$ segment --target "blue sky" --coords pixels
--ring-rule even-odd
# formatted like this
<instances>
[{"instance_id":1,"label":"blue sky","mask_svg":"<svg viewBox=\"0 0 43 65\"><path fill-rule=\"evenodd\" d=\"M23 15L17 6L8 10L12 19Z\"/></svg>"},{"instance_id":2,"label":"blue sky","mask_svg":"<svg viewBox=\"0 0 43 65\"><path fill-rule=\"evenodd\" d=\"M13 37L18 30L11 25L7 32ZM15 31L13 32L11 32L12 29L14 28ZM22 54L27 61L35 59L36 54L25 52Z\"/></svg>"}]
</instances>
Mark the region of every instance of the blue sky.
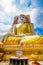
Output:
<instances>
[{"instance_id":1,"label":"blue sky","mask_svg":"<svg viewBox=\"0 0 43 65\"><path fill-rule=\"evenodd\" d=\"M8 32L9 32L9 30L11 26L15 15L24 14L29 14L31 19L31 21L34 25L34 29L36 33L36 34L41 35L43 35L43 0L0 0L0 34L4 34Z\"/></svg>"}]
</instances>

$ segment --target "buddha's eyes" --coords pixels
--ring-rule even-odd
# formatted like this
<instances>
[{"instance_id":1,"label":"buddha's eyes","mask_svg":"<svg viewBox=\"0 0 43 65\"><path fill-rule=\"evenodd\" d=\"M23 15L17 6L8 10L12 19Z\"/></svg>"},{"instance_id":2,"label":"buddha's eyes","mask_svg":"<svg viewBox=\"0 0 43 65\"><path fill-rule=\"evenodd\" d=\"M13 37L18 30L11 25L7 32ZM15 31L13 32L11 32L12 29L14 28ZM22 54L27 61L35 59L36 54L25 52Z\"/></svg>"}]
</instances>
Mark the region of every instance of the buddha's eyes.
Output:
<instances>
[{"instance_id":1,"label":"buddha's eyes","mask_svg":"<svg viewBox=\"0 0 43 65\"><path fill-rule=\"evenodd\" d=\"M24 16L20 16L21 19L25 17Z\"/></svg>"}]
</instances>

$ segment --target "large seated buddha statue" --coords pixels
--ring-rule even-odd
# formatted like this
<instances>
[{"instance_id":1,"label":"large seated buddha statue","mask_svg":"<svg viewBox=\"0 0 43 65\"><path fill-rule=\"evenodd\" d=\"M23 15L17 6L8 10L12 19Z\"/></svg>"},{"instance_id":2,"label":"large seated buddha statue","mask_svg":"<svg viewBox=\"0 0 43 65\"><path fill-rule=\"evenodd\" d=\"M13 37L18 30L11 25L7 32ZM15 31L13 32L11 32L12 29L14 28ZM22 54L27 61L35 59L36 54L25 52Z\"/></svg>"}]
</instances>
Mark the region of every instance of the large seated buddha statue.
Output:
<instances>
[{"instance_id":1,"label":"large seated buddha statue","mask_svg":"<svg viewBox=\"0 0 43 65\"><path fill-rule=\"evenodd\" d=\"M10 31L11 32L7 33L8 34L4 36L3 40L6 40L7 37L12 36L19 35L17 36L22 35L30 36L28 35L34 35L35 33L33 28L34 28L32 23L30 21L30 16L29 15L25 15L21 14L22 15L16 16L14 18L14 23L13 21L12 25L10 29Z\"/></svg>"},{"instance_id":2,"label":"large seated buddha statue","mask_svg":"<svg viewBox=\"0 0 43 65\"><path fill-rule=\"evenodd\" d=\"M22 34L29 35L34 35L35 33L33 29L33 25L30 21L30 16L29 15L25 15L21 14L20 16L15 16L14 21L12 25L11 32L15 34L16 35Z\"/></svg>"}]
</instances>

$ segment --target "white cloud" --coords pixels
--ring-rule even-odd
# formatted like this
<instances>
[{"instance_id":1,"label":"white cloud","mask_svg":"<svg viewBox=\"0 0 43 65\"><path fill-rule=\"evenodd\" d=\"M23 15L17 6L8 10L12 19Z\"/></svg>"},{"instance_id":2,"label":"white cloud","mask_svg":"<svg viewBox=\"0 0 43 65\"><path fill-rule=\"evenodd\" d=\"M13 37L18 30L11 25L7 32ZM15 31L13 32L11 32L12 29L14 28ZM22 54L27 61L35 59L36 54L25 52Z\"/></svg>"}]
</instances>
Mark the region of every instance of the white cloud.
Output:
<instances>
[{"instance_id":1,"label":"white cloud","mask_svg":"<svg viewBox=\"0 0 43 65\"><path fill-rule=\"evenodd\" d=\"M33 8L30 12L31 22L34 23L36 22L36 17L38 13L38 9L37 8Z\"/></svg>"},{"instance_id":2,"label":"white cloud","mask_svg":"<svg viewBox=\"0 0 43 65\"><path fill-rule=\"evenodd\" d=\"M24 4L27 0L20 0L20 4Z\"/></svg>"},{"instance_id":3,"label":"white cloud","mask_svg":"<svg viewBox=\"0 0 43 65\"><path fill-rule=\"evenodd\" d=\"M3 32L8 32L11 26L12 25L5 25L2 23L0 23L0 31Z\"/></svg>"},{"instance_id":4,"label":"white cloud","mask_svg":"<svg viewBox=\"0 0 43 65\"><path fill-rule=\"evenodd\" d=\"M30 2L30 0L20 0L20 4L29 4Z\"/></svg>"},{"instance_id":5,"label":"white cloud","mask_svg":"<svg viewBox=\"0 0 43 65\"><path fill-rule=\"evenodd\" d=\"M11 23L11 14L7 15L4 11L0 11L0 23L9 23L7 24Z\"/></svg>"},{"instance_id":6,"label":"white cloud","mask_svg":"<svg viewBox=\"0 0 43 65\"><path fill-rule=\"evenodd\" d=\"M12 13L15 17L15 15L24 14L29 14L32 9L32 7L31 5L28 9L27 5L25 8L24 6L24 9L17 8L15 5L12 7Z\"/></svg>"},{"instance_id":7,"label":"white cloud","mask_svg":"<svg viewBox=\"0 0 43 65\"><path fill-rule=\"evenodd\" d=\"M5 12L1 11L0 12L0 22L2 22L6 19Z\"/></svg>"},{"instance_id":8,"label":"white cloud","mask_svg":"<svg viewBox=\"0 0 43 65\"><path fill-rule=\"evenodd\" d=\"M3 23L7 21L9 24L11 22L11 18L10 17L12 13L11 14L12 10L12 1L16 1L14 0L0 0L0 6L1 6L3 10L0 10L0 22L2 23L3 21Z\"/></svg>"},{"instance_id":9,"label":"white cloud","mask_svg":"<svg viewBox=\"0 0 43 65\"><path fill-rule=\"evenodd\" d=\"M32 6L33 8L30 12L31 20L34 24L35 29L37 27L39 27L43 29L43 0L31 0Z\"/></svg>"},{"instance_id":10,"label":"white cloud","mask_svg":"<svg viewBox=\"0 0 43 65\"><path fill-rule=\"evenodd\" d=\"M3 9L4 10L0 11L0 22L3 22L8 21L9 24L11 21L11 16L14 16L18 14L18 10L20 12L18 8L17 9L16 5L12 5L12 1L16 1L14 0L0 0L0 4Z\"/></svg>"},{"instance_id":11,"label":"white cloud","mask_svg":"<svg viewBox=\"0 0 43 65\"><path fill-rule=\"evenodd\" d=\"M17 8L15 4L13 7L12 5L12 14L15 15L19 15L17 13L21 12L20 11L20 9ZM18 10L19 10L19 11L18 11Z\"/></svg>"},{"instance_id":12,"label":"white cloud","mask_svg":"<svg viewBox=\"0 0 43 65\"><path fill-rule=\"evenodd\" d=\"M34 27L37 28L35 27L39 27L43 28L43 12L42 8L33 8L30 12L31 22L34 23Z\"/></svg>"},{"instance_id":13,"label":"white cloud","mask_svg":"<svg viewBox=\"0 0 43 65\"><path fill-rule=\"evenodd\" d=\"M15 16L20 14L24 12L21 8L21 10L14 5L12 8L12 15Z\"/></svg>"},{"instance_id":14,"label":"white cloud","mask_svg":"<svg viewBox=\"0 0 43 65\"><path fill-rule=\"evenodd\" d=\"M0 0L0 4L2 8L3 8L5 13L8 14L11 12L12 8L12 1L16 1L14 0Z\"/></svg>"}]
</instances>

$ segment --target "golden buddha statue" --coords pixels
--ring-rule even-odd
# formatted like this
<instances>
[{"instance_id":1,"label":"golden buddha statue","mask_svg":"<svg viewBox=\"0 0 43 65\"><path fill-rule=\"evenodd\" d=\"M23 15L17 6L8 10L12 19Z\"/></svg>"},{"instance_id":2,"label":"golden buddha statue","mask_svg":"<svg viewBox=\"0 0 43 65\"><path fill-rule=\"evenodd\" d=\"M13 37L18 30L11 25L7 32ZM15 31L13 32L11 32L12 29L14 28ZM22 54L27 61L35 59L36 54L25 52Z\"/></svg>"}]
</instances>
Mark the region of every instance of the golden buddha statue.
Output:
<instances>
[{"instance_id":1,"label":"golden buddha statue","mask_svg":"<svg viewBox=\"0 0 43 65\"><path fill-rule=\"evenodd\" d=\"M35 34L33 29L33 25L30 21L30 16L29 15L25 15L21 14L20 16L15 16L14 21L12 25L12 27L10 31L17 35L20 34L31 35Z\"/></svg>"}]
</instances>

